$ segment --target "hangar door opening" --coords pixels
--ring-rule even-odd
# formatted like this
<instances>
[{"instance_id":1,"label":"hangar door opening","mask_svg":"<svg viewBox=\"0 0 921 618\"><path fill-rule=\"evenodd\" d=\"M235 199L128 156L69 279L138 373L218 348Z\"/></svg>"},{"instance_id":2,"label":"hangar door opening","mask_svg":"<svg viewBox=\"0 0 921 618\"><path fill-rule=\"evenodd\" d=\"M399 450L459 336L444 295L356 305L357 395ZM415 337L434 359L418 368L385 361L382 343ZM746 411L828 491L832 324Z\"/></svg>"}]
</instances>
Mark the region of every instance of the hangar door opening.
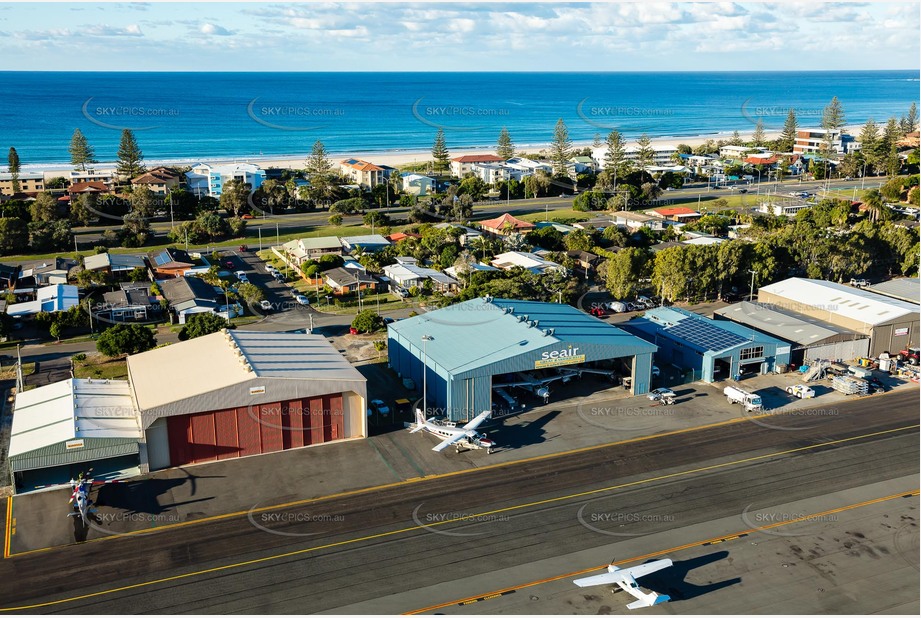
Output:
<instances>
[{"instance_id":1,"label":"hangar door opening","mask_svg":"<svg viewBox=\"0 0 921 618\"><path fill-rule=\"evenodd\" d=\"M292 400L167 418L170 465L175 466L221 460L286 450L335 440L344 436L343 394L334 394L320 397Z\"/></svg>"}]
</instances>

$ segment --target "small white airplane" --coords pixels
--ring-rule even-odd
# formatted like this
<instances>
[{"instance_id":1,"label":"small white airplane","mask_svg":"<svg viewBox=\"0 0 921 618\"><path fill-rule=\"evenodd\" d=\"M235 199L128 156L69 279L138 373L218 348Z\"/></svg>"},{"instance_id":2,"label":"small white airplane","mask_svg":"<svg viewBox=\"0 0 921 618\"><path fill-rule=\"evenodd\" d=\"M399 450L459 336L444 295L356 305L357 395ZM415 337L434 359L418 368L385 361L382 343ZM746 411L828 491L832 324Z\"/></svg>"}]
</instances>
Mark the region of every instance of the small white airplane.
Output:
<instances>
[{"instance_id":1,"label":"small white airplane","mask_svg":"<svg viewBox=\"0 0 921 618\"><path fill-rule=\"evenodd\" d=\"M587 587L601 585L615 584L639 600L628 604L627 608L632 610L644 607L650 607L670 600L669 595L662 595L652 592L647 593L642 591L635 579L672 566L672 561L668 559L662 559L636 566L622 569L612 564L608 566L608 572L599 575L573 580L578 587Z\"/></svg>"},{"instance_id":2,"label":"small white airplane","mask_svg":"<svg viewBox=\"0 0 921 618\"><path fill-rule=\"evenodd\" d=\"M431 450L438 452L453 444L459 450L462 445L471 448L483 448L489 453L496 446L495 442L489 439L483 434L476 431L477 427L490 417L491 411L483 412L461 427L457 427L455 423L450 421L438 422L433 419L425 419L423 411L416 407L416 425L409 431L414 434L422 429L444 439Z\"/></svg>"}]
</instances>

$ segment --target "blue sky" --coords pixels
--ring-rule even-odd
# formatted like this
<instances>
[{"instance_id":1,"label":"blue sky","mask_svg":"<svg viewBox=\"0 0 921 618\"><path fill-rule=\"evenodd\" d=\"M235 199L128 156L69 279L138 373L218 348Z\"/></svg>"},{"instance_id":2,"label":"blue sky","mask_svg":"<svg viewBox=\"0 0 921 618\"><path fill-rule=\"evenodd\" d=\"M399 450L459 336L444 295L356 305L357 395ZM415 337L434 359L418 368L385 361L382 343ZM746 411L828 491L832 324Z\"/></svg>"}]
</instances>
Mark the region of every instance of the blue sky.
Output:
<instances>
[{"instance_id":1,"label":"blue sky","mask_svg":"<svg viewBox=\"0 0 921 618\"><path fill-rule=\"evenodd\" d=\"M516 3L194 3L0 3L0 70L375 71L549 71L778 70L918 69L919 65L919 3Z\"/></svg>"}]
</instances>

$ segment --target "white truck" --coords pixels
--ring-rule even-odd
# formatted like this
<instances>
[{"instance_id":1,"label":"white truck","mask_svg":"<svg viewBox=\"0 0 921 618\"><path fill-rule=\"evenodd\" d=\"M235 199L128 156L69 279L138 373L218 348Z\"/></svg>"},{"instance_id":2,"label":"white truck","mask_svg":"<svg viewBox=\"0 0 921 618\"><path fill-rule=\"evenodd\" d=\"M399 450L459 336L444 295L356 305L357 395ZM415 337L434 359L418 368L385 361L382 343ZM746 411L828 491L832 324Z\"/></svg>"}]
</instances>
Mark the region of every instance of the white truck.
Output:
<instances>
[{"instance_id":1,"label":"white truck","mask_svg":"<svg viewBox=\"0 0 921 618\"><path fill-rule=\"evenodd\" d=\"M758 411L762 409L762 401L760 396L748 392L733 386L728 386L724 388L724 392L730 404L739 404L749 411Z\"/></svg>"}]
</instances>

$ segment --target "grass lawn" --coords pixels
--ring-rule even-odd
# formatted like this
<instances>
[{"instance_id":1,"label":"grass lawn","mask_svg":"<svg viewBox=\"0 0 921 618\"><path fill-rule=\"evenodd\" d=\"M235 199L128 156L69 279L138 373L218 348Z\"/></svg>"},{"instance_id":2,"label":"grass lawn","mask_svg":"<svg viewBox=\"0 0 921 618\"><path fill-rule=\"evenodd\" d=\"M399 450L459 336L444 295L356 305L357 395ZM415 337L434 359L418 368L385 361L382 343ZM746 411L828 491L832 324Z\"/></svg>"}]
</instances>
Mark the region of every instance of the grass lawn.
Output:
<instances>
[{"instance_id":1,"label":"grass lawn","mask_svg":"<svg viewBox=\"0 0 921 618\"><path fill-rule=\"evenodd\" d=\"M109 358L99 354L87 354L87 359L80 361L74 361L74 374L76 378L105 379L127 379L128 377L126 358L122 357L114 358Z\"/></svg>"},{"instance_id":2,"label":"grass lawn","mask_svg":"<svg viewBox=\"0 0 921 618\"><path fill-rule=\"evenodd\" d=\"M579 211L568 209L553 210L548 212L539 207L535 207L533 211L526 214L516 215L517 218L532 222L538 222L546 220L552 221L556 219L571 219L581 221L589 220L593 217L603 213L595 213Z\"/></svg>"},{"instance_id":3,"label":"grass lawn","mask_svg":"<svg viewBox=\"0 0 921 618\"><path fill-rule=\"evenodd\" d=\"M0 367L0 379L7 380L16 380L16 369L15 371L16 364L14 360L11 365ZM30 363L23 363L22 367L23 369L23 376L27 376L33 374L35 371L35 362Z\"/></svg>"}]
</instances>

